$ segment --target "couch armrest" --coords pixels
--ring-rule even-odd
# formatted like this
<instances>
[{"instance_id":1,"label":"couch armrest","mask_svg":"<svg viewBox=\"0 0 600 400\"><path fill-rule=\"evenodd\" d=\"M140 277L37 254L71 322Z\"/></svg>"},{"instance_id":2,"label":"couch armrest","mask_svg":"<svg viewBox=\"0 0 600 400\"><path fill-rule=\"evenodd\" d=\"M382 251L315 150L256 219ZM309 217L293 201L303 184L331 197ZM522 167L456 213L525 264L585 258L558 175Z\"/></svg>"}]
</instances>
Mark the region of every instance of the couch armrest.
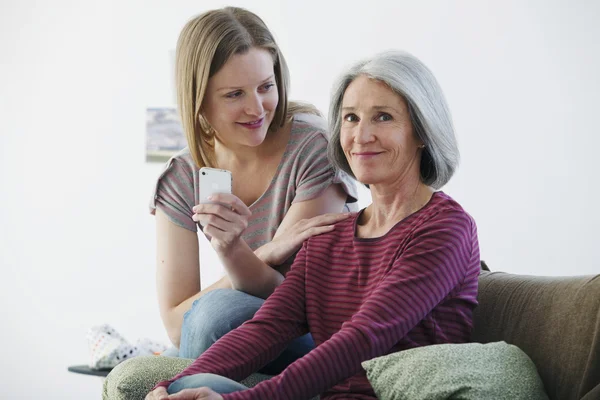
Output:
<instances>
[{"instance_id":1,"label":"couch armrest","mask_svg":"<svg viewBox=\"0 0 600 400\"><path fill-rule=\"evenodd\" d=\"M589 392L583 397L582 396L581 400L596 400L600 399L600 384L593 389Z\"/></svg>"},{"instance_id":2,"label":"couch armrest","mask_svg":"<svg viewBox=\"0 0 600 400\"><path fill-rule=\"evenodd\" d=\"M473 341L485 343L503 340L517 346L527 353L536 365L550 399L571 400L579 400L589 392L596 389L600 382L600 275L573 277L539 277L482 271L479 280L479 305L474 314L474 324Z\"/></svg>"}]
</instances>

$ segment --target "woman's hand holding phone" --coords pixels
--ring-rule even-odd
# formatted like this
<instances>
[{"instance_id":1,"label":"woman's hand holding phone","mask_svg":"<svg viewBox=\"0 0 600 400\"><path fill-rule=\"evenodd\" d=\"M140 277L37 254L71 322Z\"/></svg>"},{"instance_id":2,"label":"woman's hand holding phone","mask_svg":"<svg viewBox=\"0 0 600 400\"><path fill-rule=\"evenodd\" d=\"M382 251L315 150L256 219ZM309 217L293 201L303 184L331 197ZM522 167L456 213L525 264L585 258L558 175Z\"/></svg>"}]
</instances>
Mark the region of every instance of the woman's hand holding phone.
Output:
<instances>
[{"instance_id":1,"label":"woman's hand holding phone","mask_svg":"<svg viewBox=\"0 0 600 400\"><path fill-rule=\"evenodd\" d=\"M194 207L192 219L200 224L214 249L222 256L234 247L240 239L241 235L248 225L248 219L251 213L248 207L236 196L232 194L232 177L231 172L223 169L204 167L200 169L199 191L200 203Z\"/></svg>"},{"instance_id":2,"label":"woman's hand holding phone","mask_svg":"<svg viewBox=\"0 0 600 400\"><path fill-rule=\"evenodd\" d=\"M217 193L210 196L208 199L211 203L200 204L193 207L194 214L192 217L193 220L200 223L203 228L203 232L209 237L211 244L218 254L223 255L233 248L241 238L242 233L248 227L248 219L252 214L250 210L237 196L227 193Z\"/></svg>"}]
</instances>

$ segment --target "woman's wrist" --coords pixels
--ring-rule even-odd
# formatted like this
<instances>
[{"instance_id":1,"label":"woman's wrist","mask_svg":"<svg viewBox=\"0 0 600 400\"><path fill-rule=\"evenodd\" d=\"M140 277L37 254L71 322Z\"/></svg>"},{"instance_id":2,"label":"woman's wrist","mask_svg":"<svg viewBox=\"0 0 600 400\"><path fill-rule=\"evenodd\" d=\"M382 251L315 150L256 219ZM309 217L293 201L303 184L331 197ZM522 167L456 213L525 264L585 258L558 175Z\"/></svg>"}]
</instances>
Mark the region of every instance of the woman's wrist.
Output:
<instances>
[{"instance_id":1,"label":"woman's wrist","mask_svg":"<svg viewBox=\"0 0 600 400\"><path fill-rule=\"evenodd\" d=\"M271 255L272 254L271 247L271 241L255 250L254 253L257 257L258 258L266 264L270 266L272 266Z\"/></svg>"},{"instance_id":2,"label":"woman's wrist","mask_svg":"<svg viewBox=\"0 0 600 400\"><path fill-rule=\"evenodd\" d=\"M214 249L221 260L225 262L234 262L249 249L249 248L243 239L239 238L232 243L228 243L226 246L220 245L213 245Z\"/></svg>"}]
</instances>

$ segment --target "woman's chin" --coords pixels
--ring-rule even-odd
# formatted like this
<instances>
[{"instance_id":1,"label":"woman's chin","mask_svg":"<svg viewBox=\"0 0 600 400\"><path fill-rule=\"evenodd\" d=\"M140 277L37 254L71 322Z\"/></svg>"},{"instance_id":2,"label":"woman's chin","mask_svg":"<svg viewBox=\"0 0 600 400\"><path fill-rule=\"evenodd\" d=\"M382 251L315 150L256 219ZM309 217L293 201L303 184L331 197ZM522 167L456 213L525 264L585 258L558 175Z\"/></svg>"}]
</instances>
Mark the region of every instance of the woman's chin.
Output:
<instances>
[{"instance_id":1,"label":"woman's chin","mask_svg":"<svg viewBox=\"0 0 600 400\"><path fill-rule=\"evenodd\" d=\"M248 135L242 139L245 139L241 141L243 145L250 147L257 147L264 143L264 142L266 138L266 132L262 133L263 132L257 132L249 135Z\"/></svg>"},{"instance_id":2,"label":"woman's chin","mask_svg":"<svg viewBox=\"0 0 600 400\"><path fill-rule=\"evenodd\" d=\"M369 185L376 184L378 181L377 177L373 174L365 173L354 173L355 176L357 181L365 185Z\"/></svg>"}]
</instances>

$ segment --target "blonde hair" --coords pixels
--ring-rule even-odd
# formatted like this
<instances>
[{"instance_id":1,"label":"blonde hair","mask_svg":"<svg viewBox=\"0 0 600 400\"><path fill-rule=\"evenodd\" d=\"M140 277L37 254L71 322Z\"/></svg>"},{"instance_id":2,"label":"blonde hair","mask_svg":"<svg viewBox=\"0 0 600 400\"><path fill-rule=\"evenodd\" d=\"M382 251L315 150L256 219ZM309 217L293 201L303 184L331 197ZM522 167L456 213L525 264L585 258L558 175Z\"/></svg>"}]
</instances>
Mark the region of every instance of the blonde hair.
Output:
<instances>
[{"instance_id":1,"label":"blonde hair","mask_svg":"<svg viewBox=\"0 0 600 400\"><path fill-rule=\"evenodd\" d=\"M176 76L177 100L183 128L186 136L190 152L198 168L205 166L214 166L214 137L208 124L202 115L202 105L209 78L216 74L233 55L245 53L255 46L270 51L274 61L274 72L279 98L274 117L269 129L271 132L276 131L297 113L308 113L320 115L317 109L311 105L298 103L288 103L289 73L285 60L271 33L263 21L255 14L245 9L234 7L227 7L204 13L190 20L184 27L179 36L176 52Z\"/></svg>"}]
</instances>

